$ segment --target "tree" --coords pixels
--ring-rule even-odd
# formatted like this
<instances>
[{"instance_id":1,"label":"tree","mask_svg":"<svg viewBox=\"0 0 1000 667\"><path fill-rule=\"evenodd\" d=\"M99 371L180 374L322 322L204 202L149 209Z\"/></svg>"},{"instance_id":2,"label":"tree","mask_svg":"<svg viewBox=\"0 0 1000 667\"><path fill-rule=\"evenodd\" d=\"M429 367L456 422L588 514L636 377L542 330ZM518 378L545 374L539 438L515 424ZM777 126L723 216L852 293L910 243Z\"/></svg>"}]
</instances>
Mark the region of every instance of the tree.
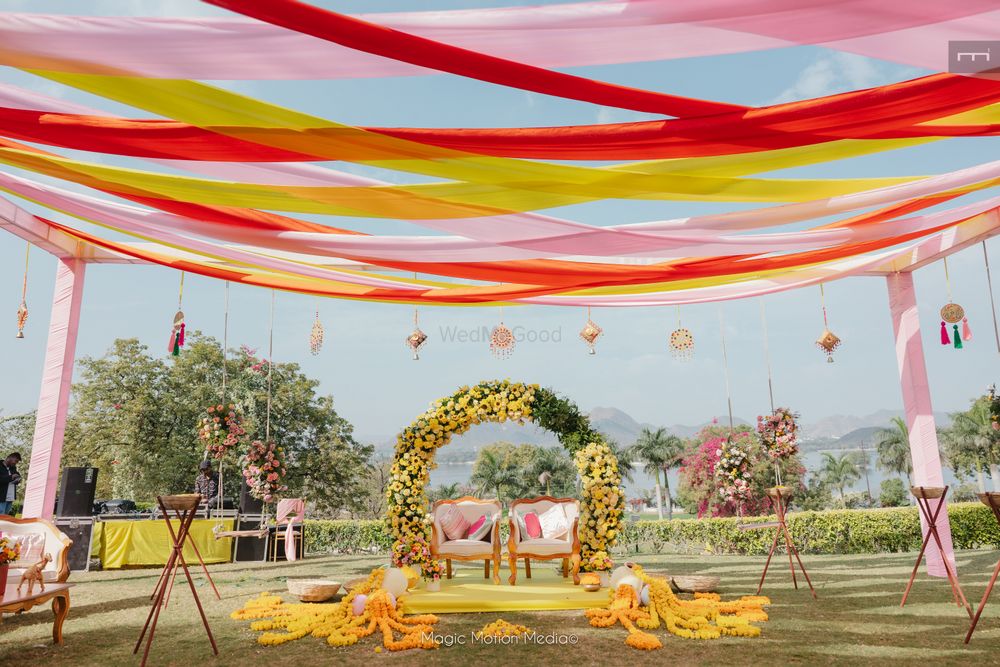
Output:
<instances>
[{"instance_id":1,"label":"tree","mask_svg":"<svg viewBox=\"0 0 1000 667\"><path fill-rule=\"evenodd\" d=\"M644 427L631 449L631 457L643 461L643 471L654 476L658 518L663 519L663 507L660 478L660 474L672 459L673 444L671 439L678 440L675 436L671 436L664 427L654 430Z\"/></svg>"},{"instance_id":2,"label":"tree","mask_svg":"<svg viewBox=\"0 0 1000 667\"><path fill-rule=\"evenodd\" d=\"M842 506L846 507L845 489L862 477L857 465L850 453L835 457L828 452L823 452L819 473L824 482L839 491Z\"/></svg>"},{"instance_id":3,"label":"tree","mask_svg":"<svg viewBox=\"0 0 1000 667\"><path fill-rule=\"evenodd\" d=\"M912 461L910 452L908 427L903 419L898 416L891 419L893 426L887 429L882 429L875 434L878 457L877 464L880 470L887 472L903 475L912 483Z\"/></svg>"},{"instance_id":4,"label":"tree","mask_svg":"<svg viewBox=\"0 0 1000 667\"><path fill-rule=\"evenodd\" d=\"M952 421L951 427L940 432L945 455L949 464L958 475L976 474L980 492L986 492L983 476L984 469L988 467L994 491L1000 491L1000 470L997 463L1000 446L1000 431L993 430L989 396L982 396L974 401L967 411L950 414Z\"/></svg>"},{"instance_id":5,"label":"tree","mask_svg":"<svg viewBox=\"0 0 1000 667\"><path fill-rule=\"evenodd\" d=\"M427 495L428 499L432 504L439 500L445 500L458 498L461 494L461 486L458 482L450 484L442 484L435 488L428 489Z\"/></svg>"},{"instance_id":6,"label":"tree","mask_svg":"<svg viewBox=\"0 0 1000 667\"><path fill-rule=\"evenodd\" d=\"M900 479L896 478L888 478L881 481L880 490L879 503L881 507L896 507L906 505L908 497L904 485Z\"/></svg>"},{"instance_id":7,"label":"tree","mask_svg":"<svg viewBox=\"0 0 1000 667\"><path fill-rule=\"evenodd\" d=\"M528 467L523 475L522 485L525 490L537 488L546 495L565 496L574 494L576 474L575 466L564 449L560 447L541 448L536 446Z\"/></svg>"},{"instance_id":8,"label":"tree","mask_svg":"<svg viewBox=\"0 0 1000 667\"><path fill-rule=\"evenodd\" d=\"M478 487L479 493L485 495L490 492L503 504L505 496L504 491L508 492L508 497L515 495L520 487L521 477L518 473L518 465L516 461L516 447L510 443L500 442L485 447L480 450L474 463L470 481Z\"/></svg>"}]
</instances>

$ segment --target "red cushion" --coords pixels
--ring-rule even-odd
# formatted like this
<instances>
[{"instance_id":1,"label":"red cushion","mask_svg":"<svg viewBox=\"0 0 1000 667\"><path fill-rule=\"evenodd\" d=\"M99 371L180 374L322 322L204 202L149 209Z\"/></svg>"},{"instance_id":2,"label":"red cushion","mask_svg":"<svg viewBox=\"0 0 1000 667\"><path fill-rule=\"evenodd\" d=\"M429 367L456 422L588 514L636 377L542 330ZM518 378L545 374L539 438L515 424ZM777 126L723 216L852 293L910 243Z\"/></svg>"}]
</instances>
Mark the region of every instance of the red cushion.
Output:
<instances>
[{"instance_id":1,"label":"red cushion","mask_svg":"<svg viewBox=\"0 0 1000 667\"><path fill-rule=\"evenodd\" d=\"M466 535L466 539L475 539L471 537L477 530L479 530L486 521L486 516L481 514L480 518L470 525Z\"/></svg>"},{"instance_id":2,"label":"red cushion","mask_svg":"<svg viewBox=\"0 0 1000 667\"><path fill-rule=\"evenodd\" d=\"M524 520L527 533L530 539L536 539L542 537L542 530L538 515L534 512L530 512L524 516Z\"/></svg>"}]
</instances>

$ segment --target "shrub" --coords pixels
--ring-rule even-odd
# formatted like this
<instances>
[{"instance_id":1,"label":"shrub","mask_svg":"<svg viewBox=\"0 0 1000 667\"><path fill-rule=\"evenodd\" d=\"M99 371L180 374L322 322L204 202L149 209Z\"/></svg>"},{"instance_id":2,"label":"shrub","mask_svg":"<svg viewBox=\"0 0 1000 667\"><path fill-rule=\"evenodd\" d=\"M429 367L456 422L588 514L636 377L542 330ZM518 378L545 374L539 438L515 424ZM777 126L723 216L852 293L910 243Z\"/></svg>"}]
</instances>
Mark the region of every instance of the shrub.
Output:
<instances>
[{"instance_id":1,"label":"shrub","mask_svg":"<svg viewBox=\"0 0 1000 667\"><path fill-rule=\"evenodd\" d=\"M889 478L882 481L880 487L880 491L879 502L882 507L900 507L908 504L908 495L902 481L898 478Z\"/></svg>"},{"instance_id":2,"label":"shrub","mask_svg":"<svg viewBox=\"0 0 1000 667\"><path fill-rule=\"evenodd\" d=\"M955 491L949 494L950 499L954 502L978 502L978 494L979 492L977 486L971 483L963 483L953 490Z\"/></svg>"},{"instance_id":3,"label":"shrub","mask_svg":"<svg viewBox=\"0 0 1000 667\"><path fill-rule=\"evenodd\" d=\"M788 515L788 525L801 552L816 554L857 554L914 551L920 548L921 536L917 507L910 506L895 508L796 512ZM691 553L765 555L774 536L772 530L739 530L737 518L701 519L645 520L625 524L619 546L631 549L637 545L658 552L669 550ZM307 548L310 553L388 553L392 542L383 521L365 520L307 520L305 529ZM958 549L989 547L1000 548L1000 529L988 507L978 503L955 503L948 506L954 546ZM744 518L743 523L774 521L773 517ZM507 520L501 522L501 540L505 544L507 536Z\"/></svg>"}]
</instances>

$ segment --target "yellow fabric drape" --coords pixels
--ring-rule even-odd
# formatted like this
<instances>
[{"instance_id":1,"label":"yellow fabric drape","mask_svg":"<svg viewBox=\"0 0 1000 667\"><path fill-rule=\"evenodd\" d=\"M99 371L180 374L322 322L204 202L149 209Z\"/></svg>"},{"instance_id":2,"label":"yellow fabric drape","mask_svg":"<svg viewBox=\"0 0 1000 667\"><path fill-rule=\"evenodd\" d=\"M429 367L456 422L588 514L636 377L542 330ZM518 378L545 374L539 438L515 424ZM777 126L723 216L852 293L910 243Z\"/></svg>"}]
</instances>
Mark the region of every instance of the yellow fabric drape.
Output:
<instances>
[{"instance_id":1,"label":"yellow fabric drape","mask_svg":"<svg viewBox=\"0 0 1000 667\"><path fill-rule=\"evenodd\" d=\"M104 569L117 569L132 565L164 565L169 557L172 543L164 520L122 520L97 522L100 527L99 534L95 535L94 547L97 551ZM231 558L232 538L215 539L212 529L220 522L216 520L196 520L192 522L189 535L194 541L205 563L216 563L229 562ZM189 565L198 562L194 549L186 543L183 554ZM232 530L233 519L223 521L224 530ZM180 523L174 519L171 523L176 533Z\"/></svg>"}]
</instances>

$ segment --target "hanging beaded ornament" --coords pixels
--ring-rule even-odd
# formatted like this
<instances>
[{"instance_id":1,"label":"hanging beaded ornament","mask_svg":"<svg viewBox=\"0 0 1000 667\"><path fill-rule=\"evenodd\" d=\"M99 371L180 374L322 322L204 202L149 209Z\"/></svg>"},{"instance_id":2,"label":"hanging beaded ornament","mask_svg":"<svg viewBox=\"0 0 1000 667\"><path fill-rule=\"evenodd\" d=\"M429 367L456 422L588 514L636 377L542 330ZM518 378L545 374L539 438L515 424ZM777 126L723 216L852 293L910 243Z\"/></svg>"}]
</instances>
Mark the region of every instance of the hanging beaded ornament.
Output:
<instances>
[{"instance_id":1,"label":"hanging beaded ornament","mask_svg":"<svg viewBox=\"0 0 1000 667\"><path fill-rule=\"evenodd\" d=\"M590 307L588 307L588 318L585 325L579 334L580 338L588 345L588 353L595 356L596 352L595 344L603 333L603 329L591 320L590 311Z\"/></svg>"},{"instance_id":2,"label":"hanging beaded ornament","mask_svg":"<svg viewBox=\"0 0 1000 667\"><path fill-rule=\"evenodd\" d=\"M180 283L178 298L178 309L173 319L172 331L168 343L168 353L174 356L179 356L181 347L183 347L185 340L185 317L182 309L182 305L184 281L184 272L181 272Z\"/></svg>"},{"instance_id":3,"label":"hanging beaded ornament","mask_svg":"<svg viewBox=\"0 0 1000 667\"><path fill-rule=\"evenodd\" d=\"M319 319L318 310L316 310L315 319L310 332L310 350L312 355L318 355L321 351L324 340L324 329Z\"/></svg>"},{"instance_id":4,"label":"hanging beaded ornament","mask_svg":"<svg viewBox=\"0 0 1000 667\"><path fill-rule=\"evenodd\" d=\"M822 314L823 312L824 330L820 337L816 341L816 345L827 354L827 363L833 363L834 361L832 354L841 344L841 339L837 336L829 329L828 324L827 313L825 305L825 295L823 285L820 283Z\"/></svg>"},{"instance_id":5,"label":"hanging beaded ornament","mask_svg":"<svg viewBox=\"0 0 1000 667\"><path fill-rule=\"evenodd\" d=\"M414 308L414 331L405 338L405 343L412 352L413 356L413 360L419 360L419 351L428 339L427 335L419 328L418 321L418 309Z\"/></svg>"},{"instance_id":6,"label":"hanging beaded ornament","mask_svg":"<svg viewBox=\"0 0 1000 667\"><path fill-rule=\"evenodd\" d=\"M505 359L510 357L516 342L513 332L508 328L502 322L492 329L490 336L490 349L494 357L501 359Z\"/></svg>"},{"instance_id":7,"label":"hanging beaded ornament","mask_svg":"<svg viewBox=\"0 0 1000 667\"><path fill-rule=\"evenodd\" d=\"M681 326L680 313L680 307L678 306L677 314L678 316L677 320L678 328L671 332L669 338L669 347L673 358L682 361L689 361L692 359L694 350L694 340L693 335L690 330Z\"/></svg>"},{"instance_id":8,"label":"hanging beaded ornament","mask_svg":"<svg viewBox=\"0 0 1000 667\"><path fill-rule=\"evenodd\" d=\"M16 314L17 328L16 338L23 339L24 337L23 331L28 317L28 309L26 303L26 291L28 272L28 261L30 254L30 243L28 242L25 257L25 268L22 287L22 298Z\"/></svg>"},{"instance_id":9,"label":"hanging beaded ornament","mask_svg":"<svg viewBox=\"0 0 1000 667\"><path fill-rule=\"evenodd\" d=\"M949 302L942 307L940 311L941 322L940 335L942 345L952 345L956 349L963 349L963 341L971 341L972 333L963 307L953 302L951 296L950 281L948 273L947 258L943 258L943 262ZM948 327L950 323L953 335L949 336ZM958 324L962 322L962 331L960 334Z\"/></svg>"}]
</instances>

